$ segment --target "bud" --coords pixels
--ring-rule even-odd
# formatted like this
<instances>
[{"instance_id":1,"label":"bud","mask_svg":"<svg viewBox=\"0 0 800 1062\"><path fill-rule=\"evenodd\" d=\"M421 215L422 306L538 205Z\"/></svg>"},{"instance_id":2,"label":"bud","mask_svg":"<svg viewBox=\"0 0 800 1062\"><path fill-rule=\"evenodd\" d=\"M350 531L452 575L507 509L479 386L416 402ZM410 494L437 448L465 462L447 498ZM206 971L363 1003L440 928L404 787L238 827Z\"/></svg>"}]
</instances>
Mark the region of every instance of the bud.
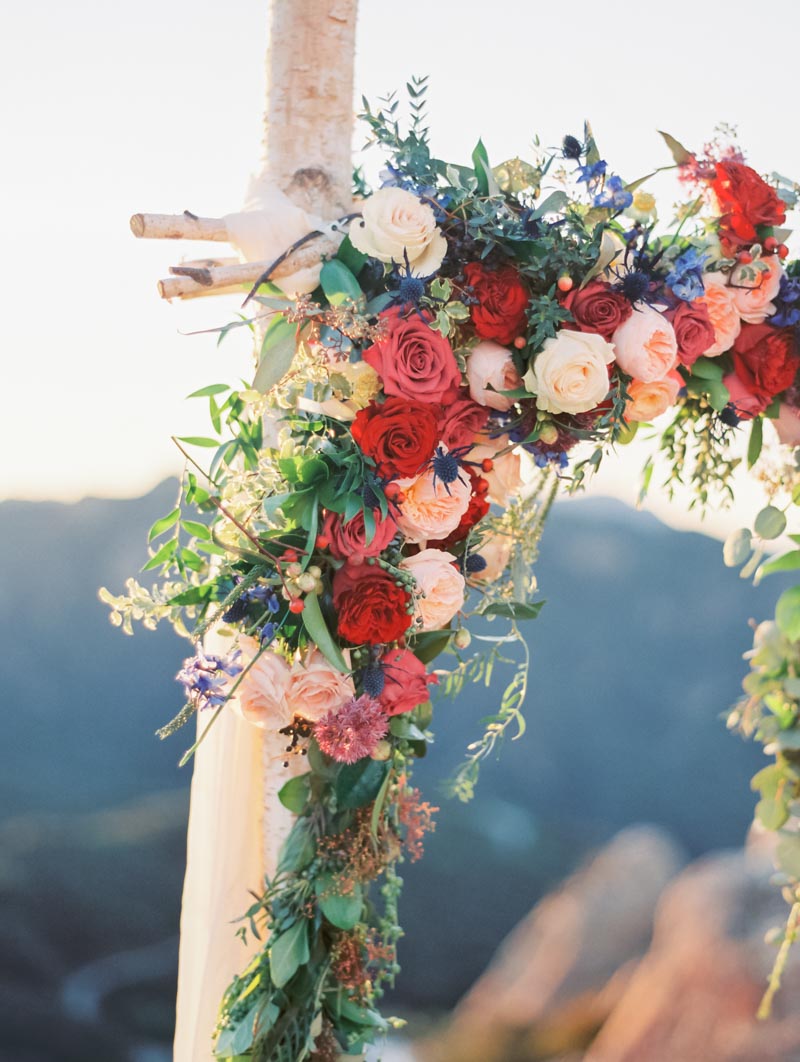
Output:
<instances>
[{"instance_id":1,"label":"bud","mask_svg":"<svg viewBox=\"0 0 800 1062\"><path fill-rule=\"evenodd\" d=\"M462 650L468 648L471 643L472 637L469 631L465 628L459 628L455 633L453 640L455 647Z\"/></svg>"},{"instance_id":2,"label":"bud","mask_svg":"<svg viewBox=\"0 0 800 1062\"><path fill-rule=\"evenodd\" d=\"M314 591L316 589L317 581L313 575L309 572L305 572L298 576L296 582L300 590L306 593Z\"/></svg>"},{"instance_id":3,"label":"bud","mask_svg":"<svg viewBox=\"0 0 800 1062\"><path fill-rule=\"evenodd\" d=\"M377 744L372 754L371 758L377 761L384 762L388 760L392 753L392 747L389 741L385 739L381 739Z\"/></svg>"},{"instance_id":4,"label":"bud","mask_svg":"<svg viewBox=\"0 0 800 1062\"><path fill-rule=\"evenodd\" d=\"M554 424L548 422L541 427L539 435L540 440L547 445L550 445L554 443L558 440L558 430Z\"/></svg>"}]
</instances>

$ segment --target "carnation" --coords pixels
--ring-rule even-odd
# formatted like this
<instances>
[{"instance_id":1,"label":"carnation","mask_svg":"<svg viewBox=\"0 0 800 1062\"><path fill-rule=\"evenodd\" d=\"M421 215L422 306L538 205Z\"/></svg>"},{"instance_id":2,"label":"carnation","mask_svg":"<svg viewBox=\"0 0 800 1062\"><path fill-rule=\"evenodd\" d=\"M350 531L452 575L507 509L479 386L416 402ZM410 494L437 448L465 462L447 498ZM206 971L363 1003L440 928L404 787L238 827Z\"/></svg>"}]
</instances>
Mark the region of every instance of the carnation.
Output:
<instances>
[{"instance_id":1,"label":"carnation","mask_svg":"<svg viewBox=\"0 0 800 1062\"><path fill-rule=\"evenodd\" d=\"M427 675L425 665L408 649L397 649L385 654L381 661L384 678L384 686L380 698L381 705L386 713L391 716L410 711L429 699L429 685L438 683L437 677Z\"/></svg>"},{"instance_id":2,"label":"carnation","mask_svg":"<svg viewBox=\"0 0 800 1062\"><path fill-rule=\"evenodd\" d=\"M342 637L354 644L392 642L401 637L412 623L410 611L411 597L404 587L398 585L392 576L377 565L347 563L334 575L333 586L334 606L337 612L337 630Z\"/></svg>"},{"instance_id":3,"label":"carnation","mask_svg":"<svg viewBox=\"0 0 800 1062\"><path fill-rule=\"evenodd\" d=\"M766 324L744 324L734 346L734 373L743 387L764 408L778 395L793 385L800 365L793 329L778 329Z\"/></svg>"},{"instance_id":4,"label":"carnation","mask_svg":"<svg viewBox=\"0 0 800 1062\"><path fill-rule=\"evenodd\" d=\"M379 701L367 695L351 699L337 710L328 712L314 725L314 736L323 752L338 762L352 764L372 755L388 731L388 718Z\"/></svg>"}]
</instances>

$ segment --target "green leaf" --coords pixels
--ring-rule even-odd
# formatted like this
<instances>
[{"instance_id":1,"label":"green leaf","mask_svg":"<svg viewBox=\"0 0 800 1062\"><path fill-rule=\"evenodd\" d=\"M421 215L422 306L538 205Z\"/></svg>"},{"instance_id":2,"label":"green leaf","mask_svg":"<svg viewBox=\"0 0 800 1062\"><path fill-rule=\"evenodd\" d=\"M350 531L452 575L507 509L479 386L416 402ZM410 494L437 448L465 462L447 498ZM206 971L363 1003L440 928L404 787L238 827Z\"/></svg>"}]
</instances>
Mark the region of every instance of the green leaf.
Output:
<instances>
[{"instance_id":1,"label":"green leaf","mask_svg":"<svg viewBox=\"0 0 800 1062\"><path fill-rule=\"evenodd\" d=\"M682 144L675 138L663 131L659 130L660 134L664 140L672 155L674 160L677 165L682 165L688 162L692 157L692 153Z\"/></svg>"},{"instance_id":2,"label":"green leaf","mask_svg":"<svg viewBox=\"0 0 800 1062\"><path fill-rule=\"evenodd\" d=\"M786 802L779 797L765 798L758 802L755 812L758 819L767 830L779 830L789 818L789 812Z\"/></svg>"},{"instance_id":3,"label":"green leaf","mask_svg":"<svg viewBox=\"0 0 800 1062\"><path fill-rule=\"evenodd\" d=\"M340 259L336 258L324 263L320 276L320 283L328 300L334 307L347 303L356 303L362 298L363 294L355 276Z\"/></svg>"},{"instance_id":4,"label":"green leaf","mask_svg":"<svg viewBox=\"0 0 800 1062\"><path fill-rule=\"evenodd\" d=\"M351 930L357 925L361 918L363 906L363 895L361 886L356 883L351 893L343 894L336 891L337 887L336 878L330 874L324 874L319 877L315 886L320 909L329 922L338 928L344 930Z\"/></svg>"},{"instance_id":5,"label":"green leaf","mask_svg":"<svg viewBox=\"0 0 800 1062\"><path fill-rule=\"evenodd\" d=\"M211 540L211 533L207 525L193 520L182 520L182 527L191 535L204 541Z\"/></svg>"},{"instance_id":6,"label":"green leaf","mask_svg":"<svg viewBox=\"0 0 800 1062\"><path fill-rule=\"evenodd\" d=\"M160 548L152 558L143 566L142 571L148 571L158 567L170 561L175 555L177 548L177 539L171 539Z\"/></svg>"},{"instance_id":7,"label":"green leaf","mask_svg":"<svg viewBox=\"0 0 800 1062\"><path fill-rule=\"evenodd\" d=\"M178 441L189 445L210 448L217 448L220 444L220 440L206 437L189 436L191 437L178 437Z\"/></svg>"},{"instance_id":8,"label":"green leaf","mask_svg":"<svg viewBox=\"0 0 800 1062\"><path fill-rule=\"evenodd\" d=\"M748 469L752 468L755 464L759 457L762 449L763 439L763 418L757 415L753 420L748 444L747 457L747 465Z\"/></svg>"},{"instance_id":9,"label":"green leaf","mask_svg":"<svg viewBox=\"0 0 800 1062\"><path fill-rule=\"evenodd\" d=\"M569 202L569 198L565 192L559 190L551 193L542 202L530 215L531 220L536 220L541 218L548 213L557 213Z\"/></svg>"},{"instance_id":10,"label":"green leaf","mask_svg":"<svg viewBox=\"0 0 800 1062\"><path fill-rule=\"evenodd\" d=\"M302 919L273 939L270 948L270 973L274 985L279 988L284 987L291 979L300 967L306 964L310 957L307 922Z\"/></svg>"},{"instance_id":11,"label":"green leaf","mask_svg":"<svg viewBox=\"0 0 800 1062\"><path fill-rule=\"evenodd\" d=\"M449 629L448 630L434 631L423 632L415 636L414 643L414 654L424 663L428 663L446 649L453 634Z\"/></svg>"},{"instance_id":12,"label":"green leaf","mask_svg":"<svg viewBox=\"0 0 800 1062\"><path fill-rule=\"evenodd\" d=\"M492 602L482 611L482 615L494 615L517 619L535 619L538 615L546 601L532 602L528 603L512 601Z\"/></svg>"},{"instance_id":13,"label":"green leaf","mask_svg":"<svg viewBox=\"0 0 800 1062\"><path fill-rule=\"evenodd\" d=\"M310 832L306 820L302 819L294 824L280 851L278 871L299 871L309 865L315 856L316 848L314 837Z\"/></svg>"},{"instance_id":14,"label":"green leaf","mask_svg":"<svg viewBox=\"0 0 800 1062\"><path fill-rule=\"evenodd\" d=\"M265 333L261 348L258 367L252 386L256 390L262 393L267 393L284 377L291 367L298 346L297 325L288 321L283 315L277 315L270 323Z\"/></svg>"},{"instance_id":15,"label":"green leaf","mask_svg":"<svg viewBox=\"0 0 800 1062\"><path fill-rule=\"evenodd\" d=\"M337 252L336 258L342 262L353 275L357 277L367 259L367 255L355 248L350 239L349 235L346 235L342 241Z\"/></svg>"},{"instance_id":16,"label":"green leaf","mask_svg":"<svg viewBox=\"0 0 800 1062\"><path fill-rule=\"evenodd\" d=\"M495 196L501 194L497 181L490 166L486 149L481 139L479 139L472 153L472 159L479 192L481 196Z\"/></svg>"},{"instance_id":17,"label":"green leaf","mask_svg":"<svg viewBox=\"0 0 800 1062\"><path fill-rule=\"evenodd\" d=\"M213 384L193 392L187 396L187 399L203 397L208 397L226 392L231 389L228 384Z\"/></svg>"},{"instance_id":18,"label":"green leaf","mask_svg":"<svg viewBox=\"0 0 800 1062\"><path fill-rule=\"evenodd\" d=\"M759 578L779 572L800 569L800 550L793 550L777 558L762 565L759 570Z\"/></svg>"},{"instance_id":19,"label":"green leaf","mask_svg":"<svg viewBox=\"0 0 800 1062\"><path fill-rule=\"evenodd\" d=\"M721 381L724 375L722 366L715 360L705 357L699 357L691 367L691 375L699 379Z\"/></svg>"},{"instance_id":20,"label":"green leaf","mask_svg":"<svg viewBox=\"0 0 800 1062\"><path fill-rule=\"evenodd\" d=\"M148 542L151 542L176 524L180 516L180 508L178 506L166 516L156 521L149 530L148 537Z\"/></svg>"},{"instance_id":21,"label":"green leaf","mask_svg":"<svg viewBox=\"0 0 800 1062\"><path fill-rule=\"evenodd\" d=\"M794 880L800 880L800 835L785 836L779 843L776 850L776 862L781 870Z\"/></svg>"},{"instance_id":22,"label":"green leaf","mask_svg":"<svg viewBox=\"0 0 800 1062\"><path fill-rule=\"evenodd\" d=\"M777 625L784 635L792 642L800 640L800 586L794 586L783 592L777 603L775 617Z\"/></svg>"},{"instance_id":23,"label":"green leaf","mask_svg":"<svg viewBox=\"0 0 800 1062\"><path fill-rule=\"evenodd\" d=\"M337 776L335 787L338 803L341 808L353 809L365 806L375 799L380 790L389 767L388 763L365 758L352 765L344 765Z\"/></svg>"},{"instance_id":24,"label":"green leaf","mask_svg":"<svg viewBox=\"0 0 800 1062\"><path fill-rule=\"evenodd\" d=\"M782 534L786 527L786 517L783 511L774 506L770 505L762 509L755 518L754 531L763 539L773 539Z\"/></svg>"},{"instance_id":25,"label":"green leaf","mask_svg":"<svg viewBox=\"0 0 800 1062\"><path fill-rule=\"evenodd\" d=\"M279 791L278 796L283 806L294 813L299 815L304 809L309 797L311 777L310 772L288 780Z\"/></svg>"},{"instance_id":26,"label":"green leaf","mask_svg":"<svg viewBox=\"0 0 800 1062\"><path fill-rule=\"evenodd\" d=\"M328 629L321 611L319 600L316 594L310 593L304 599L304 608L301 614L305 628L311 641L316 645L331 664L344 674L349 674L350 670L339 647L334 640Z\"/></svg>"}]
</instances>

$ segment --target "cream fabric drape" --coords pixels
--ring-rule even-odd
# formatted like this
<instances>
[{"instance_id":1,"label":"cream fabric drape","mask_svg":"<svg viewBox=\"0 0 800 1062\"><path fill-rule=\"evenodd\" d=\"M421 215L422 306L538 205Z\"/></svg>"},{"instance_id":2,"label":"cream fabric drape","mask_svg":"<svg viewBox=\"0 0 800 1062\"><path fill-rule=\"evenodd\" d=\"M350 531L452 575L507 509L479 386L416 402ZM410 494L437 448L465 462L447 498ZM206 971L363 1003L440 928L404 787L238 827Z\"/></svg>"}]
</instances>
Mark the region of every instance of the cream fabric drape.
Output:
<instances>
[{"instance_id":1,"label":"cream fabric drape","mask_svg":"<svg viewBox=\"0 0 800 1062\"><path fill-rule=\"evenodd\" d=\"M209 1062L213 1057L213 1033L222 996L233 976L241 972L262 944L248 935L247 946L236 935L235 920L240 918L253 901L247 889L260 893L263 888L262 865L262 731L246 723L228 704L195 754L187 844L187 867L184 885L180 931L179 973L174 1058L175 1062ZM198 737L211 715L198 717Z\"/></svg>"}]
</instances>

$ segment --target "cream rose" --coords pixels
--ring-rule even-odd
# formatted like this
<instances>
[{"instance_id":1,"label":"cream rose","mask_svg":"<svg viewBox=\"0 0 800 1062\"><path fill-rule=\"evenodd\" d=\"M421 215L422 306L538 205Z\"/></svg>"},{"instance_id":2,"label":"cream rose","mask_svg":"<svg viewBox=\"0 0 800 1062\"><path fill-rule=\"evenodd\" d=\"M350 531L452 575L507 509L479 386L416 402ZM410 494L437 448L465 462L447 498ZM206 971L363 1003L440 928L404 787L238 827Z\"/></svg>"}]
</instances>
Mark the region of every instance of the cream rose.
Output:
<instances>
[{"instance_id":1,"label":"cream rose","mask_svg":"<svg viewBox=\"0 0 800 1062\"><path fill-rule=\"evenodd\" d=\"M704 356L709 357L717 356L731 349L741 330L741 318L735 302L733 290L726 285L723 274L715 272L704 274L703 281L705 292L702 298L715 331L715 343L706 351Z\"/></svg>"},{"instance_id":2,"label":"cream rose","mask_svg":"<svg viewBox=\"0 0 800 1062\"><path fill-rule=\"evenodd\" d=\"M677 363L677 341L672 324L657 310L645 304L639 304L631 315L614 333L612 337L617 364L625 373L642 382L647 383L662 379Z\"/></svg>"},{"instance_id":3,"label":"cream rose","mask_svg":"<svg viewBox=\"0 0 800 1062\"><path fill-rule=\"evenodd\" d=\"M291 713L286 698L290 676L290 668L284 658L270 650L261 653L246 673L232 699L233 708L246 721L258 727L277 730L291 721ZM258 651L258 644L252 638L240 638L239 645L244 655L251 661Z\"/></svg>"},{"instance_id":4,"label":"cream rose","mask_svg":"<svg viewBox=\"0 0 800 1062\"><path fill-rule=\"evenodd\" d=\"M490 584L499 579L507 567L511 556L512 544L511 536L504 534L494 533L482 542L478 550L479 555L486 561L486 567L470 577L470 581L479 584Z\"/></svg>"},{"instance_id":5,"label":"cream rose","mask_svg":"<svg viewBox=\"0 0 800 1062\"><path fill-rule=\"evenodd\" d=\"M626 405L624 417L627 422L640 422L651 421L663 413L674 404L683 383L681 376L673 371L660 380L649 382L633 380L628 388L629 400Z\"/></svg>"},{"instance_id":6,"label":"cream rose","mask_svg":"<svg viewBox=\"0 0 800 1062\"><path fill-rule=\"evenodd\" d=\"M431 468L418 477L397 481L405 496L396 519L396 523L409 542L417 543L444 538L457 528L470 503L471 485L465 475L466 484L460 477L448 485L443 484L438 478L434 486L434 472Z\"/></svg>"},{"instance_id":7,"label":"cream rose","mask_svg":"<svg viewBox=\"0 0 800 1062\"><path fill-rule=\"evenodd\" d=\"M779 258L774 255L759 259L749 265L738 265L731 274L730 289L733 293L733 303L744 321L754 324L762 323L766 318L775 312L775 307L772 301L778 293L783 272Z\"/></svg>"},{"instance_id":8,"label":"cream rose","mask_svg":"<svg viewBox=\"0 0 800 1062\"><path fill-rule=\"evenodd\" d=\"M546 339L541 353L537 354L524 378L525 387L535 395L539 410L552 412L579 413L593 409L606 398L609 390L609 378L607 366L614 360L614 348L599 335L562 329L555 338Z\"/></svg>"},{"instance_id":9,"label":"cream rose","mask_svg":"<svg viewBox=\"0 0 800 1062\"><path fill-rule=\"evenodd\" d=\"M362 219L353 221L349 233L352 244L360 251L383 262L403 264L407 253L412 272L416 275L428 275L439 269L447 249L447 242L438 229L432 208L409 191L399 188L389 187L378 190L362 203Z\"/></svg>"},{"instance_id":10,"label":"cream rose","mask_svg":"<svg viewBox=\"0 0 800 1062\"><path fill-rule=\"evenodd\" d=\"M480 471L480 475L489 483L488 497L490 501L505 507L521 489L523 484L521 453L516 448L500 454L511 445L508 434L493 438L481 433L476 438L476 444L472 448L468 456L469 460L479 463L488 457L493 463L490 472Z\"/></svg>"},{"instance_id":11,"label":"cream rose","mask_svg":"<svg viewBox=\"0 0 800 1062\"><path fill-rule=\"evenodd\" d=\"M443 628L463 606L465 593L465 580L453 565L456 558L449 552L432 547L402 561L399 567L413 575L416 585L415 606L422 630L437 630Z\"/></svg>"},{"instance_id":12,"label":"cream rose","mask_svg":"<svg viewBox=\"0 0 800 1062\"><path fill-rule=\"evenodd\" d=\"M352 679L331 666L320 650L315 648L307 656L305 660L299 661L292 667L288 682L286 701L291 714L299 716L312 722L317 722L326 712L337 709L356 695Z\"/></svg>"},{"instance_id":13,"label":"cream rose","mask_svg":"<svg viewBox=\"0 0 800 1062\"><path fill-rule=\"evenodd\" d=\"M467 376L471 398L477 403L504 412L510 409L514 400L497 393L501 390L511 390L522 386L522 381L515 367L509 350L497 343L487 340L477 343L467 358ZM489 384L494 390L486 389Z\"/></svg>"}]
</instances>

